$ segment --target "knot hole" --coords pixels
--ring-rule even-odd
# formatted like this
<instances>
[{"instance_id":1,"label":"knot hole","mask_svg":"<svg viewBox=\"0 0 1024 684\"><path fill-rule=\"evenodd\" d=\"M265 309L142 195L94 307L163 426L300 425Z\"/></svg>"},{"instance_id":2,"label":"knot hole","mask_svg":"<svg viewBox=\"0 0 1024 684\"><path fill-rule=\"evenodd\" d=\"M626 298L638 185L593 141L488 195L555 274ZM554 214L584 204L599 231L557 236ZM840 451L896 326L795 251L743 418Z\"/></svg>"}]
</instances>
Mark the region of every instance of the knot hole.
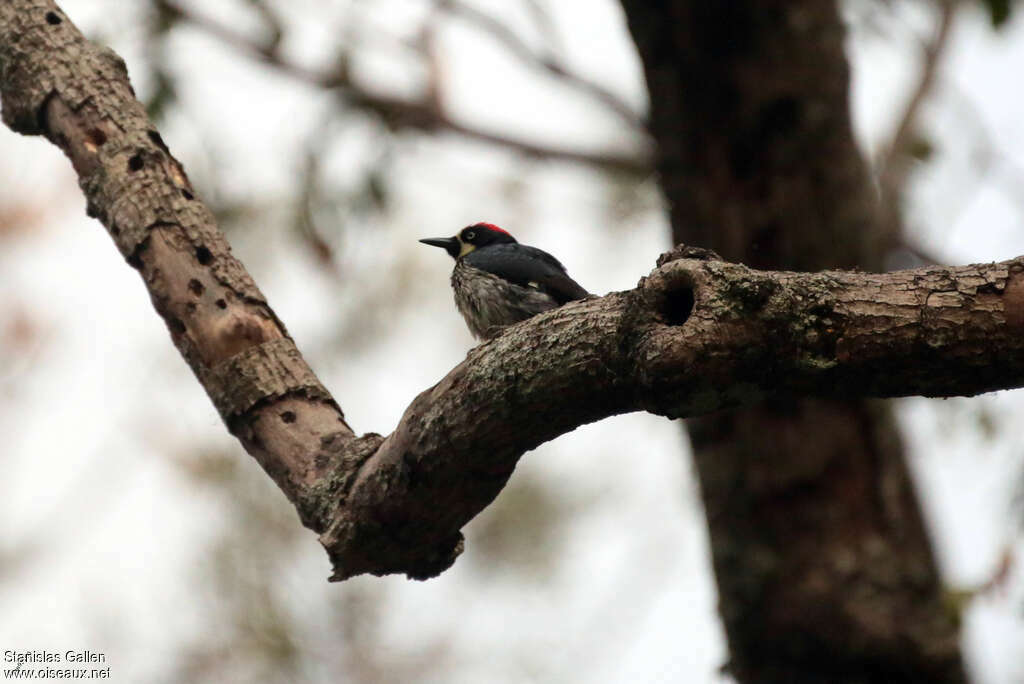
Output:
<instances>
[{"instance_id":1,"label":"knot hole","mask_svg":"<svg viewBox=\"0 0 1024 684\"><path fill-rule=\"evenodd\" d=\"M677 326L683 325L691 315L695 302L694 291L692 285L679 282L665 290L661 313L668 325Z\"/></svg>"}]
</instances>

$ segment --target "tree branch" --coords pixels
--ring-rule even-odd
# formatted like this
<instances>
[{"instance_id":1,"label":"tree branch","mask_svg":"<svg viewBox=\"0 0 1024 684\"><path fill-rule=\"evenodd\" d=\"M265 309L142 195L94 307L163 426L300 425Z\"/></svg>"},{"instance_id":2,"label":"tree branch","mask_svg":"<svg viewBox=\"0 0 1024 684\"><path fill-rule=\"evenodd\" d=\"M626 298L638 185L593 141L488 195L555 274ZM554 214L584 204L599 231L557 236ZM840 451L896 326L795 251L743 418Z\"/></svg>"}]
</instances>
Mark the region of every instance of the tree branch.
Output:
<instances>
[{"instance_id":1,"label":"tree branch","mask_svg":"<svg viewBox=\"0 0 1024 684\"><path fill-rule=\"evenodd\" d=\"M232 432L292 500L304 524L317 532L334 565L334 578L402 572L420 579L448 568L462 548L461 527L498 495L522 453L579 425L640 409L671 417L697 415L779 394L838 396L967 395L1024 384L1024 257L998 264L922 269L884 274L763 272L721 261L705 250L677 247L635 289L573 303L525 322L471 351L464 362L413 401L392 434L355 436L226 242L132 93L123 62L112 52L88 42L50 0L10 0L0 6L0 90L4 123L20 133L45 135L68 155L79 176L90 214L102 220L129 263L139 271L173 339Z\"/></svg>"},{"instance_id":2,"label":"tree branch","mask_svg":"<svg viewBox=\"0 0 1024 684\"><path fill-rule=\"evenodd\" d=\"M438 8L475 25L502 45L526 67L541 71L560 80L568 87L575 89L601 104L631 128L647 137L648 133L645 119L620 97L600 84L570 70L565 66L549 57L537 55L524 40L503 22L477 8L456 0L438 0L437 4Z\"/></svg>"},{"instance_id":3,"label":"tree branch","mask_svg":"<svg viewBox=\"0 0 1024 684\"><path fill-rule=\"evenodd\" d=\"M921 70L916 83L906 103L888 142L881 151L877 164L880 183L891 199L897 197L903 192L908 164L908 150L912 145L919 126L919 117L921 109L933 91L940 63L949 44L953 26L960 4L955 0L940 0L938 22L933 36L921 46Z\"/></svg>"},{"instance_id":4,"label":"tree branch","mask_svg":"<svg viewBox=\"0 0 1024 684\"><path fill-rule=\"evenodd\" d=\"M652 163L649 152L642 151L634 155L611 152L594 152L543 145L491 131L460 121L444 109L437 98L429 96L416 100L398 98L372 91L353 81L343 60L336 69L320 70L295 64L282 55L276 42L261 43L242 34L172 0L155 0L157 6L172 15L186 20L197 28L212 35L237 51L251 55L287 75L321 88L341 90L353 106L376 114L390 126L426 131L446 131L472 139L500 146L531 158L560 160L590 165L614 172L646 176L651 173Z\"/></svg>"}]
</instances>

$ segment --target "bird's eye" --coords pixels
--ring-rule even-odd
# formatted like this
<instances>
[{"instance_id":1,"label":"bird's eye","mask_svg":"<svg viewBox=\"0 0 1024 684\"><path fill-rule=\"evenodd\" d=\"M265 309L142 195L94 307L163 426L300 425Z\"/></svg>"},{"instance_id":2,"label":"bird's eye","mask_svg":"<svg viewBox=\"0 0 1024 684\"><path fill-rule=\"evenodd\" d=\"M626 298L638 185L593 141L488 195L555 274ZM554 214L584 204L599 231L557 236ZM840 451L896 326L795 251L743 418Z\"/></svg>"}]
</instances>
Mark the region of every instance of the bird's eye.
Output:
<instances>
[{"instance_id":1,"label":"bird's eye","mask_svg":"<svg viewBox=\"0 0 1024 684\"><path fill-rule=\"evenodd\" d=\"M464 234L464 238L466 241L470 241L474 239L476 235L474 231L469 231Z\"/></svg>"}]
</instances>

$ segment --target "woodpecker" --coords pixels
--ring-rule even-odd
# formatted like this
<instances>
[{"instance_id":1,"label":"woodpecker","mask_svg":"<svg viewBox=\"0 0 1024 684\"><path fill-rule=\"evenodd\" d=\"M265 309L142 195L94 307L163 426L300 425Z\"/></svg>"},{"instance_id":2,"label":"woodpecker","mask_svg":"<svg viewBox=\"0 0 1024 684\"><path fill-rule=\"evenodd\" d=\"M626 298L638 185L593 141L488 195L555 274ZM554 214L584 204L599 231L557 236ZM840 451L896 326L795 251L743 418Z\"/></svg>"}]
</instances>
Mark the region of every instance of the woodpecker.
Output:
<instances>
[{"instance_id":1,"label":"woodpecker","mask_svg":"<svg viewBox=\"0 0 1024 684\"><path fill-rule=\"evenodd\" d=\"M491 223L478 223L465 227L454 237L420 239L422 243L444 249L456 260L451 280L456 305L474 337L485 340L494 337L506 327L540 313L588 296L588 292L568 276L562 264L551 255L537 248L519 244L511 234Z\"/></svg>"}]
</instances>

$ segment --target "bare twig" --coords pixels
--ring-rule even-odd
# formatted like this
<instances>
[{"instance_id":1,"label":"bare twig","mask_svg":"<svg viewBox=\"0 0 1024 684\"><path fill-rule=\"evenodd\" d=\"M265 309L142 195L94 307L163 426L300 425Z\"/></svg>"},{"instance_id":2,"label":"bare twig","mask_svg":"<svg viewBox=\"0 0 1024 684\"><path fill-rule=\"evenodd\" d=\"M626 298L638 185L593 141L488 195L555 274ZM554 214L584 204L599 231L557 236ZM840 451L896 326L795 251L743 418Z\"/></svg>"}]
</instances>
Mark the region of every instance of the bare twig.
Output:
<instances>
[{"instance_id":1,"label":"bare twig","mask_svg":"<svg viewBox=\"0 0 1024 684\"><path fill-rule=\"evenodd\" d=\"M940 13L937 27L931 39L922 45L921 71L917 83L908 100L887 145L883 149L878 159L879 178L883 193L891 197L898 197L902 192L908 166L907 151L914 141L918 128L920 110L932 92L941 59L947 47L959 4L958 0L941 0Z\"/></svg>"},{"instance_id":2,"label":"bare twig","mask_svg":"<svg viewBox=\"0 0 1024 684\"><path fill-rule=\"evenodd\" d=\"M436 95L427 94L419 100L409 100L373 92L353 81L343 59L336 70L321 70L296 64L285 57L277 47L277 41L261 43L173 0L156 0L157 6L215 37L234 49L254 57L292 77L325 89L336 89L343 93L347 102L381 117L389 126L434 132L447 131L472 139L501 146L531 158L574 162L593 166L616 172L646 176L653 170L649 151L645 150L634 155L611 152L592 152L544 145L490 131L459 121L444 110Z\"/></svg>"},{"instance_id":3,"label":"bare twig","mask_svg":"<svg viewBox=\"0 0 1024 684\"><path fill-rule=\"evenodd\" d=\"M476 8L455 0L439 0L438 8L472 23L490 35L500 43L523 64L533 69L540 70L559 79L562 83L583 93L605 106L636 132L647 134L646 123L640 115L617 95L601 85L581 75L571 72L563 65L550 58L536 54L525 41L505 24L492 16Z\"/></svg>"}]
</instances>

